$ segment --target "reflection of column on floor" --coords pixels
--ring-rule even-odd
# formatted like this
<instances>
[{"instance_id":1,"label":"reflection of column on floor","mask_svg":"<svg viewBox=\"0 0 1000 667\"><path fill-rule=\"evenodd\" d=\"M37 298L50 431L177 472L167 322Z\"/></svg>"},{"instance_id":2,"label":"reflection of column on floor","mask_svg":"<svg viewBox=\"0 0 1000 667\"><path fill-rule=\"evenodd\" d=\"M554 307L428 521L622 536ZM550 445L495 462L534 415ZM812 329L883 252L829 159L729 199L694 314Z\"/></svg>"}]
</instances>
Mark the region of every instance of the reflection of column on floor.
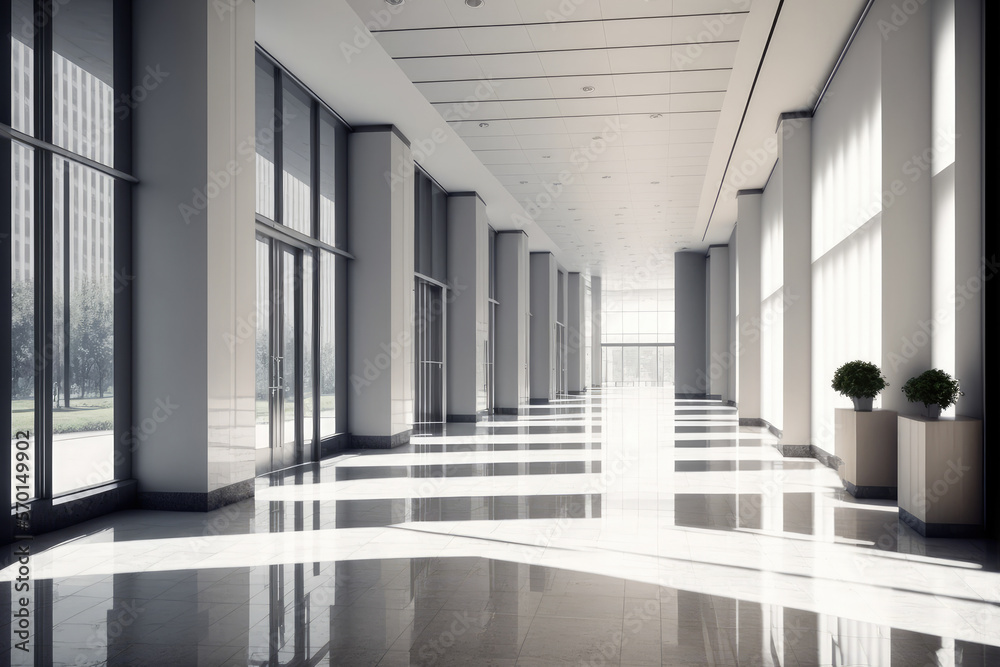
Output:
<instances>
[{"instance_id":1,"label":"reflection of column on floor","mask_svg":"<svg viewBox=\"0 0 1000 667\"><path fill-rule=\"evenodd\" d=\"M794 664L794 659L785 653L784 608L776 605L763 604L760 609L762 618L760 639L762 649L760 655L763 665L771 665L775 664L771 656L771 647L775 655L780 656L777 665ZM747 603L740 602L741 608Z\"/></svg>"}]
</instances>

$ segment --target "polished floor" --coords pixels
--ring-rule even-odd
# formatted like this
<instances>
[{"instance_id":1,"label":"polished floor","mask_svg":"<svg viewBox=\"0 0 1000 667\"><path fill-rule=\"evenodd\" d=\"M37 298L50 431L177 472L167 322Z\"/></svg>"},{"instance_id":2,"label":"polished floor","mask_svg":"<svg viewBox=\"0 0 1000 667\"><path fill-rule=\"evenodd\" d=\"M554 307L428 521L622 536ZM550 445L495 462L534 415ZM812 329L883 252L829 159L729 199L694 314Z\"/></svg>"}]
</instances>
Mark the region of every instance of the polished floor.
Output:
<instances>
[{"instance_id":1,"label":"polished floor","mask_svg":"<svg viewBox=\"0 0 1000 667\"><path fill-rule=\"evenodd\" d=\"M521 417L427 429L404 448L382 452L352 452L325 462L258 479L256 499L205 515L126 511L30 542L30 593L15 592L17 544L4 550L0 589L5 641L0 663L50 665L568 665L941 666L1000 665L1000 563L995 542L922 538L898 522L893 502L855 500L844 493L836 473L812 459L782 459L760 428L739 427L735 411L716 403L674 400L670 389L611 389L528 409ZM29 610L27 652L17 647L21 608Z\"/></svg>"}]
</instances>

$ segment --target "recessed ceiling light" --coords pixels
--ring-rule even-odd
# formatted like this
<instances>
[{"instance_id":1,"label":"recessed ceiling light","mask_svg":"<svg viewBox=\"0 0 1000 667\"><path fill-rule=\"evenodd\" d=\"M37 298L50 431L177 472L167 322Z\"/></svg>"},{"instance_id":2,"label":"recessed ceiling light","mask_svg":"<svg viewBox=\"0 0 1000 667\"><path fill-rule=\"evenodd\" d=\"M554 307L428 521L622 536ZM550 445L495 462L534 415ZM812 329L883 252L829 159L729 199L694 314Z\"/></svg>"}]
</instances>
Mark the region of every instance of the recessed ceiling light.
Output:
<instances>
[{"instance_id":1,"label":"recessed ceiling light","mask_svg":"<svg viewBox=\"0 0 1000 667\"><path fill-rule=\"evenodd\" d=\"M465 0L465 4L471 8L480 8L485 4L485 0Z\"/></svg>"},{"instance_id":2,"label":"recessed ceiling light","mask_svg":"<svg viewBox=\"0 0 1000 667\"><path fill-rule=\"evenodd\" d=\"M595 87L590 85L582 87L583 92L587 92L588 93L593 92L595 91Z\"/></svg>"},{"instance_id":3,"label":"recessed ceiling light","mask_svg":"<svg viewBox=\"0 0 1000 667\"><path fill-rule=\"evenodd\" d=\"M487 128L491 125L487 122L481 122L479 125L479 127L483 128Z\"/></svg>"}]
</instances>

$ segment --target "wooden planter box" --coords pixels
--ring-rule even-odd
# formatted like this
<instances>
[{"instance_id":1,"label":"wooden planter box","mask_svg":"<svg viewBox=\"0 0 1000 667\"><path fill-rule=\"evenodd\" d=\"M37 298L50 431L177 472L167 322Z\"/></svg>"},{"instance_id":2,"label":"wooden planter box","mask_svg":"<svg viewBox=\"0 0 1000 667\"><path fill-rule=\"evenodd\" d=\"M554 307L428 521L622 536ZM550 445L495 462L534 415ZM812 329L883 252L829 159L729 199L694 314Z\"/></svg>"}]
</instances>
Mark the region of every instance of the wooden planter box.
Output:
<instances>
[{"instance_id":1,"label":"wooden planter box","mask_svg":"<svg viewBox=\"0 0 1000 667\"><path fill-rule=\"evenodd\" d=\"M925 537L969 537L981 534L983 518L982 420L963 417L929 420L923 417L899 415L898 420L898 442L899 518Z\"/></svg>"},{"instance_id":2,"label":"wooden planter box","mask_svg":"<svg viewBox=\"0 0 1000 667\"><path fill-rule=\"evenodd\" d=\"M841 461L838 471L848 493L858 498L872 498L895 499L897 495L897 415L896 411L878 410L867 412L857 412L852 409L837 408L835 412L835 452Z\"/></svg>"}]
</instances>

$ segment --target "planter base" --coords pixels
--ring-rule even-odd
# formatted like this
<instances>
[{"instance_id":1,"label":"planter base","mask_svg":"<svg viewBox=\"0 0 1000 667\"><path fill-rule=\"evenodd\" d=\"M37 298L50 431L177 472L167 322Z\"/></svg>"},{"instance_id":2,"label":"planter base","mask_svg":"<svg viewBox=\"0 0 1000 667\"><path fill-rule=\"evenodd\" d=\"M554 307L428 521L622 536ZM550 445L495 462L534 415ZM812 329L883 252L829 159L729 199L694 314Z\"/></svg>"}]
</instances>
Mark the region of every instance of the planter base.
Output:
<instances>
[{"instance_id":1,"label":"planter base","mask_svg":"<svg viewBox=\"0 0 1000 667\"><path fill-rule=\"evenodd\" d=\"M962 524L927 523L923 521L904 509L899 508L899 519L923 537L938 538L976 538L982 535L982 527L978 525Z\"/></svg>"},{"instance_id":2,"label":"planter base","mask_svg":"<svg viewBox=\"0 0 1000 667\"><path fill-rule=\"evenodd\" d=\"M854 497L860 499L886 499L895 500L898 496L898 488L894 486L857 486L846 480L844 480L845 487L847 492Z\"/></svg>"}]
</instances>

